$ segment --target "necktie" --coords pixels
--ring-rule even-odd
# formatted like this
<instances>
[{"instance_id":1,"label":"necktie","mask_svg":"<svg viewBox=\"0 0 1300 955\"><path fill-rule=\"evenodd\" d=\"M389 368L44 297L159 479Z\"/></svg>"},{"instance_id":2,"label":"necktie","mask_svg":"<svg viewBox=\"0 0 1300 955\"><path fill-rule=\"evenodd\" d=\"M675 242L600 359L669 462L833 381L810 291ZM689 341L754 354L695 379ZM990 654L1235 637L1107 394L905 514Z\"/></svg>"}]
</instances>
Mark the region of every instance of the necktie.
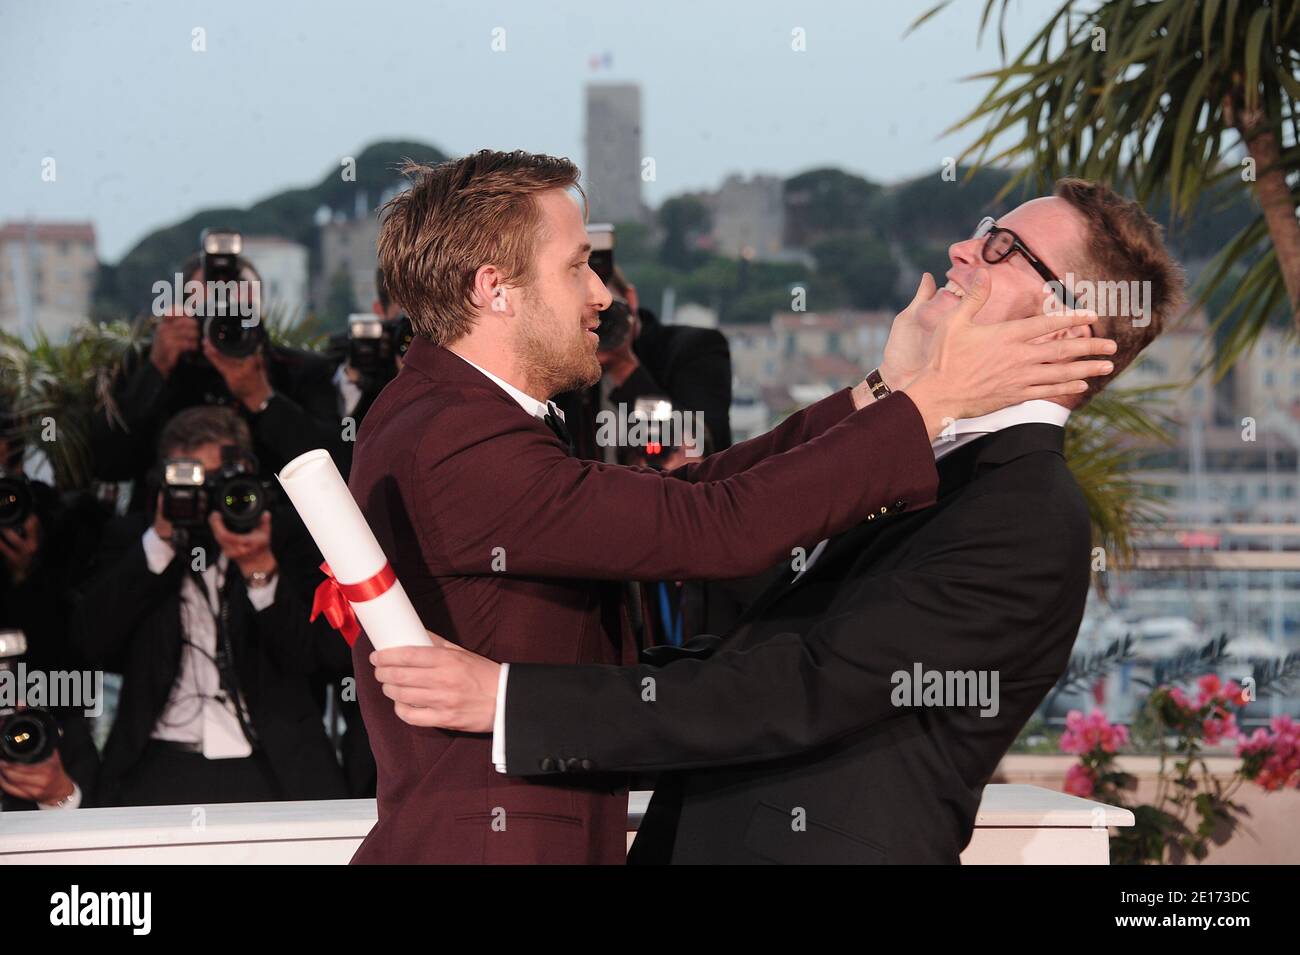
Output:
<instances>
[{"instance_id":1,"label":"necktie","mask_svg":"<svg viewBox=\"0 0 1300 955\"><path fill-rule=\"evenodd\" d=\"M574 448L570 434L559 416L557 407L553 403L547 402L548 411L543 417L544 422L567 448L571 454Z\"/></svg>"}]
</instances>

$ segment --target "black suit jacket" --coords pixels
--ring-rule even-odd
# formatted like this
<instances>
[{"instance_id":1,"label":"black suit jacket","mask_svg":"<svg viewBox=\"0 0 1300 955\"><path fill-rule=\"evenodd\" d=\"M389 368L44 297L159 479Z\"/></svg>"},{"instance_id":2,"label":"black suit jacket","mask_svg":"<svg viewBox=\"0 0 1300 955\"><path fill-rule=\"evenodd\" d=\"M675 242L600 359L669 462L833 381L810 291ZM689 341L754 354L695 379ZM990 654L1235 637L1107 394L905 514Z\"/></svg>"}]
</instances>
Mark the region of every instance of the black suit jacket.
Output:
<instances>
[{"instance_id":1,"label":"black suit jacket","mask_svg":"<svg viewBox=\"0 0 1300 955\"><path fill-rule=\"evenodd\" d=\"M610 392L610 401L616 406L623 404L631 408L639 397L670 397L676 409L701 412L711 439L711 450L715 452L732 446L729 418L732 393L732 368L726 336L715 329L661 324L652 312L641 307L638 312L642 328L632 346L640 364L622 384ZM598 384L588 389L568 392L556 397L555 402L563 411L579 457L594 460L603 460L603 454L596 444L596 413L600 405Z\"/></svg>"},{"instance_id":2,"label":"black suit jacket","mask_svg":"<svg viewBox=\"0 0 1300 955\"><path fill-rule=\"evenodd\" d=\"M941 459L938 504L921 512L883 515L835 538L802 580L773 588L716 651L706 642L663 666L611 667L512 665L506 693L507 762L510 773L673 770L660 781L629 861L695 863L956 863L970 838L983 787L1020 730L1065 669L1080 621L1089 583L1090 523L1085 501L1062 456L1062 428L1027 423L975 440ZM997 715L979 716L980 706L896 706L894 673L913 673L918 664L925 670L998 674Z\"/></svg>"},{"instance_id":3,"label":"black suit jacket","mask_svg":"<svg viewBox=\"0 0 1300 955\"><path fill-rule=\"evenodd\" d=\"M61 708L53 710L53 714L60 723L62 735L58 743L59 756L65 772L81 789L80 809L93 807L100 760L98 752L91 734L89 721L80 710ZM35 802L18 798L7 793L0 792L0 812L35 810L39 808Z\"/></svg>"},{"instance_id":4,"label":"black suit jacket","mask_svg":"<svg viewBox=\"0 0 1300 955\"><path fill-rule=\"evenodd\" d=\"M29 648L23 659L28 671L64 671L85 669L70 645L70 597L86 573L97 547L99 532L106 519L104 511L90 495L79 492L62 495L44 482L31 482L41 525L42 542L29 575L20 583L14 581L7 565L0 560L0 628L22 629ZM53 711L64 732L59 743L60 757L66 772L82 790L81 806L90 806L100 759L87 720L80 709L57 708ZM37 809L35 803L0 792L0 810Z\"/></svg>"},{"instance_id":5,"label":"black suit jacket","mask_svg":"<svg viewBox=\"0 0 1300 955\"><path fill-rule=\"evenodd\" d=\"M248 421L261 471L271 474L298 455L316 448L326 448L346 476L352 449L344 439L333 376L337 367L321 354L271 345L266 350L267 374L275 394L265 411L254 415L233 399L220 374L210 364L184 362L165 379L146 355L130 355L113 381L112 395L118 414L111 417L106 407L97 410L91 421L90 440L96 478L106 481L134 480L131 511L146 510L151 503L145 478L157 458L157 440L165 423L179 411L202 404L228 404Z\"/></svg>"},{"instance_id":6,"label":"black suit jacket","mask_svg":"<svg viewBox=\"0 0 1300 955\"><path fill-rule=\"evenodd\" d=\"M123 678L115 721L103 754L96 804L114 806L122 778L139 761L179 672L182 644L180 593L185 569L180 554L161 575L149 571L141 538L151 519L144 513L119 518L107 530L98 574L86 587L75 612L73 637L90 666L122 674ZM338 667L349 655L345 641L319 621L310 625L302 591L282 555L289 545L280 541L273 521L273 546L282 568L274 603L259 612L250 604L241 575L233 568L227 573L224 599L229 603L232 656L252 722L286 799L346 798L343 776L323 727L320 707L311 695L307 675L323 667Z\"/></svg>"}]
</instances>

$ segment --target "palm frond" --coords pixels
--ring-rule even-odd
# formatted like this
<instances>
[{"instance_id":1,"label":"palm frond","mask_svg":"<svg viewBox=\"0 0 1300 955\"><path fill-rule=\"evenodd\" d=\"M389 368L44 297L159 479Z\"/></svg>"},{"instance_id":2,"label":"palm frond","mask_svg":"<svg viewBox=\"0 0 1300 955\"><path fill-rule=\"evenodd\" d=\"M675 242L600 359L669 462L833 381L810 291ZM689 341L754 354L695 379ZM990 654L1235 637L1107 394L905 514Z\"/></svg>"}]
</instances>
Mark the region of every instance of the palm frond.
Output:
<instances>
[{"instance_id":1,"label":"palm frond","mask_svg":"<svg viewBox=\"0 0 1300 955\"><path fill-rule=\"evenodd\" d=\"M1092 521L1094 546L1104 550L1107 570L1132 565L1135 554L1134 538L1145 528L1158 524L1162 511L1155 488L1135 475L1135 450L1155 444L1167 444L1172 440L1169 430L1173 421L1166 407L1174 386L1151 386L1140 388L1112 389L1102 393L1072 415L1066 429L1065 456L1086 500ZM1105 575L1094 575L1095 584L1104 592Z\"/></svg>"}]
</instances>

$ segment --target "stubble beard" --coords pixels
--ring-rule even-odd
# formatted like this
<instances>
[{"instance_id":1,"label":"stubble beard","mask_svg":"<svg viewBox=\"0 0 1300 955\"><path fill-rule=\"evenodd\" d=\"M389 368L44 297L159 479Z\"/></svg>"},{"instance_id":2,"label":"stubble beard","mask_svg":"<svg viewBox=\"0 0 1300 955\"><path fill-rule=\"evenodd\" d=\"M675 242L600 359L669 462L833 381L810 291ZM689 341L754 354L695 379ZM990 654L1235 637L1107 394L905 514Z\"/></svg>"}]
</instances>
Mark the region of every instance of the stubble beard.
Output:
<instances>
[{"instance_id":1,"label":"stubble beard","mask_svg":"<svg viewBox=\"0 0 1300 955\"><path fill-rule=\"evenodd\" d=\"M584 331L575 323L576 332L565 333L552 308L527 291L524 296L526 308L517 337L517 356L529 380L545 390L548 397L579 388L585 388L598 382L603 371Z\"/></svg>"}]
</instances>

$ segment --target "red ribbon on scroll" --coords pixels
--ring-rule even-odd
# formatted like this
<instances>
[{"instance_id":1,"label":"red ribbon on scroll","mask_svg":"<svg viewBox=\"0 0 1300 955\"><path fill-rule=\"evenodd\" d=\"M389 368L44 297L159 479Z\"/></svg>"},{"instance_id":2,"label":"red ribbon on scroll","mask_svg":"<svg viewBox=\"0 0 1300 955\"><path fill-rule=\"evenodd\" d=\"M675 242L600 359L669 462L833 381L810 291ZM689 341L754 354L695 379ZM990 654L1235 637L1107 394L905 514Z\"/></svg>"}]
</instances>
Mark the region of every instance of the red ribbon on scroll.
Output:
<instances>
[{"instance_id":1,"label":"red ribbon on scroll","mask_svg":"<svg viewBox=\"0 0 1300 955\"><path fill-rule=\"evenodd\" d=\"M397 580L396 576L390 564L386 563L380 571L366 580L353 584L341 584L334 576L327 562L321 564L321 569L326 575L326 579L319 584L315 592L310 618L312 622L323 613L328 623L343 636L350 647L354 645L361 628L351 604L372 600L389 590Z\"/></svg>"}]
</instances>

